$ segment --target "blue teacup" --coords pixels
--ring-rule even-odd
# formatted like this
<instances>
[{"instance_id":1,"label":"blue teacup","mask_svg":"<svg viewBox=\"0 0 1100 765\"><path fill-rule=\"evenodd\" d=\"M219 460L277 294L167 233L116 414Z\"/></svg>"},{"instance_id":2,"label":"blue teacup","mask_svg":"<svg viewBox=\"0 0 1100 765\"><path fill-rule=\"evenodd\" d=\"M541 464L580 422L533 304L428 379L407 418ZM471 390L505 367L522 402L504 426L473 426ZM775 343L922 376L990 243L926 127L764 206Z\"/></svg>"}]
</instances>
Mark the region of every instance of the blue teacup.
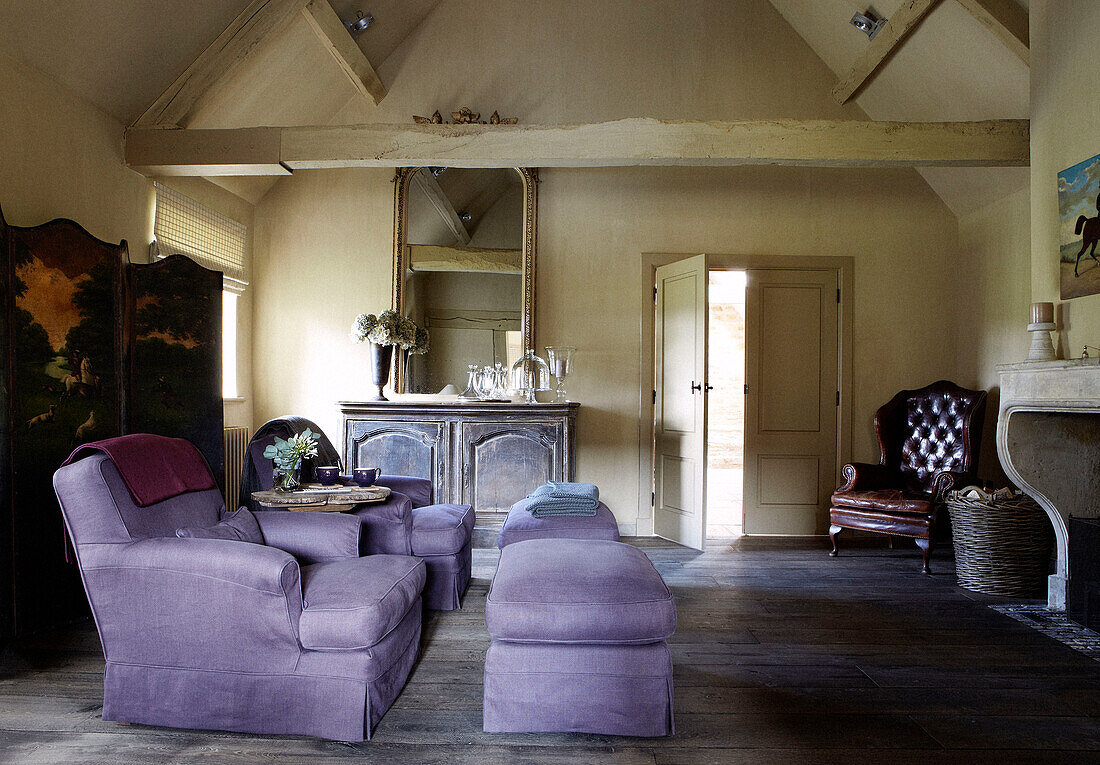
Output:
<instances>
[{"instance_id":1,"label":"blue teacup","mask_svg":"<svg viewBox=\"0 0 1100 765\"><path fill-rule=\"evenodd\" d=\"M337 483L339 476L339 466L320 466L315 469L318 482L324 486L331 486Z\"/></svg>"},{"instance_id":2,"label":"blue teacup","mask_svg":"<svg viewBox=\"0 0 1100 765\"><path fill-rule=\"evenodd\" d=\"M360 487L364 488L372 486L381 474L381 468L355 468L353 472L355 481Z\"/></svg>"}]
</instances>

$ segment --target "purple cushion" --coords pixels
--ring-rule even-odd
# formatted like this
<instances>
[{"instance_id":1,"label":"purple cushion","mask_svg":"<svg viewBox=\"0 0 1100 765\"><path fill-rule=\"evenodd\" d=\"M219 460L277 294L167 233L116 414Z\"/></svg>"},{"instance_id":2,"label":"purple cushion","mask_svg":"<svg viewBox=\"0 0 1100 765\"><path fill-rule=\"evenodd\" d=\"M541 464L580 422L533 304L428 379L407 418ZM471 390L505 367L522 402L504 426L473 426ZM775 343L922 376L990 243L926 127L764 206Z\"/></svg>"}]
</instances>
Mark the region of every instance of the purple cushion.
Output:
<instances>
[{"instance_id":1,"label":"purple cushion","mask_svg":"<svg viewBox=\"0 0 1100 765\"><path fill-rule=\"evenodd\" d=\"M305 648L317 650L347 650L365 648L375 645L397 626L413 604L417 602L425 583L425 564L415 557L397 555L373 555L365 557L301 567L303 609L299 622L300 641Z\"/></svg>"},{"instance_id":2,"label":"purple cushion","mask_svg":"<svg viewBox=\"0 0 1100 765\"><path fill-rule=\"evenodd\" d=\"M246 508L242 507L235 512L223 516L223 520L215 525L207 527L183 527L176 530L175 535L180 538L221 539L239 541L263 545L264 538L257 520L253 514Z\"/></svg>"},{"instance_id":3,"label":"purple cushion","mask_svg":"<svg viewBox=\"0 0 1100 765\"><path fill-rule=\"evenodd\" d=\"M432 482L428 479L405 476L380 475L376 481L376 485L388 487L393 491L401 493L410 498L414 509L428 505L431 501Z\"/></svg>"},{"instance_id":4,"label":"purple cushion","mask_svg":"<svg viewBox=\"0 0 1100 765\"><path fill-rule=\"evenodd\" d=\"M620 538L617 523L612 511L602 502L598 505L595 516L559 516L536 518L527 510L531 500L526 498L512 506L498 536L498 547L502 549L507 545L529 539L552 538L583 539L603 539L617 542Z\"/></svg>"},{"instance_id":5,"label":"purple cushion","mask_svg":"<svg viewBox=\"0 0 1100 765\"><path fill-rule=\"evenodd\" d=\"M418 556L455 554L471 542L475 513L470 505L439 504L419 508L413 511L411 542L413 554Z\"/></svg>"},{"instance_id":6,"label":"purple cushion","mask_svg":"<svg viewBox=\"0 0 1100 765\"><path fill-rule=\"evenodd\" d=\"M519 542L504 547L486 602L486 623L491 637L500 640L540 643L640 644L661 641L674 634L677 612L671 592L645 554L630 545L603 540L538 539Z\"/></svg>"}]
</instances>

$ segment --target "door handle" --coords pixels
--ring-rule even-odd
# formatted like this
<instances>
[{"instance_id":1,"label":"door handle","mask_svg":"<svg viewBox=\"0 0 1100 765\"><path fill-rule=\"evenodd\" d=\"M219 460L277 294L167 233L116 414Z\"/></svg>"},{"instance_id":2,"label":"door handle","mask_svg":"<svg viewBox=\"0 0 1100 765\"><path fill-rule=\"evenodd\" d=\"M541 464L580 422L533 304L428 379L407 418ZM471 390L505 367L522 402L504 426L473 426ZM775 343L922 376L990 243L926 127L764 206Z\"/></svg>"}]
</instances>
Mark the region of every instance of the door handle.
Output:
<instances>
[{"instance_id":1,"label":"door handle","mask_svg":"<svg viewBox=\"0 0 1100 765\"><path fill-rule=\"evenodd\" d=\"M692 381L691 386L691 390L692 394L698 391L702 391L703 387L701 383L697 383L694 381Z\"/></svg>"},{"instance_id":2,"label":"door handle","mask_svg":"<svg viewBox=\"0 0 1100 765\"><path fill-rule=\"evenodd\" d=\"M705 384L704 386L704 390L706 391L710 391L714 389L714 386L713 386L709 384Z\"/></svg>"}]
</instances>

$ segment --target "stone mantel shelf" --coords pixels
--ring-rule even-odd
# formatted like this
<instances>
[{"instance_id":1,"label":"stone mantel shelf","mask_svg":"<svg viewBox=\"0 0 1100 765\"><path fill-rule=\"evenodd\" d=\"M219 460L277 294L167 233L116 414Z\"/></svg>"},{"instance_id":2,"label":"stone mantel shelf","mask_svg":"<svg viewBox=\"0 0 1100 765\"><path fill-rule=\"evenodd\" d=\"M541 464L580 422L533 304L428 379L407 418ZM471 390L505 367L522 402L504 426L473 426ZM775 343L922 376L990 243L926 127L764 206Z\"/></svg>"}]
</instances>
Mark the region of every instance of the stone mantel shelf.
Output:
<instances>
[{"instance_id":1,"label":"stone mantel shelf","mask_svg":"<svg viewBox=\"0 0 1100 765\"><path fill-rule=\"evenodd\" d=\"M1048 579L1048 608L1064 610L1068 572L1068 543L1067 520L1069 515L1092 515L1097 511L1088 501L1098 493L1085 466L1095 465L1100 458L1100 416L1078 417L1071 415L1100 415L1100 360L1076 360L1010 363L997 366L1000 379L1000 401L997 425L997 452L1002 465L1011 481L1036 500L1050 518L1054 529L1057 548L1055 572ZM1038 421L1033 416L1045 414L1052 416Z\"/></svg>"}]
</instances>

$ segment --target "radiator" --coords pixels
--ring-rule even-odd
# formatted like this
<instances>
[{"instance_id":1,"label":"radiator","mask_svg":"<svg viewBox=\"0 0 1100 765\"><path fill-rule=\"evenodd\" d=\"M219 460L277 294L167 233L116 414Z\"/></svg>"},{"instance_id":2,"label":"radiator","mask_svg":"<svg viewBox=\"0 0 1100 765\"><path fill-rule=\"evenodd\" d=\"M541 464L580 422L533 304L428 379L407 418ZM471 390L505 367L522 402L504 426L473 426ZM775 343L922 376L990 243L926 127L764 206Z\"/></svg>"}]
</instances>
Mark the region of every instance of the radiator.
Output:
<instances>
[{"instance_id":1,"label":"radiator","mask_svg":"<svg viewBox=\"0 0 1100 765\"><path fill-rule=\"evenodd\" d=\"M236 509L238 504L242 469L248 446L250 436L248 428L243 426L224 427L224 444L225 466L224 471L225 500L226 508L231 511Z\"/></svg>"}]
</instances>

